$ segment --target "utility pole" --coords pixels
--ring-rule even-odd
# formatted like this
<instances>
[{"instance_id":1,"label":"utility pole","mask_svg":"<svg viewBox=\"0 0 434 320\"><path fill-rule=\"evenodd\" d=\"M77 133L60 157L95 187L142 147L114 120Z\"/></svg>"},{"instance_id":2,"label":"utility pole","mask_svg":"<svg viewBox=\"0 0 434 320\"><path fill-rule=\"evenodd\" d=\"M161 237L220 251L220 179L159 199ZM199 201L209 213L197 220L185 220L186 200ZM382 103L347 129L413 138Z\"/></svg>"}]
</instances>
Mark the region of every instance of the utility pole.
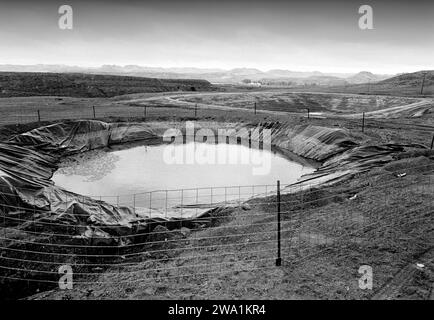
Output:
<instances>
[{"instance_id":1,"label":"utility pole","mask_svg":"<svg viewBox=\"0 0 434 320\"><path fill-rule=\"evenodd\" d=\"M423 78L421 87L421 91L420 94L423 95L423 91L426 77L427 73L428 72L424 72L423 74Z\"/></svg>"}]
</instances>

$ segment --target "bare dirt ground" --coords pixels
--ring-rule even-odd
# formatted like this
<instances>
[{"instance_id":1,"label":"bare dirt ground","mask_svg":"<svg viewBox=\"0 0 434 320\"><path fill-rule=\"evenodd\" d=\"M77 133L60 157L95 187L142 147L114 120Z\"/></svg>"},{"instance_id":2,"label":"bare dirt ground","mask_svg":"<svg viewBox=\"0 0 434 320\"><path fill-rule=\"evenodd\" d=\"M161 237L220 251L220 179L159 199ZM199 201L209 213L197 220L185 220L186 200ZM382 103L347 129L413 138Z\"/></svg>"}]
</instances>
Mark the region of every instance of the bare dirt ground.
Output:
<instances>
[{"instance_id":1,"label":"bare dirt ground","mask_svg":"<svg viewBox=\"0 0 434 320\"><path fill-rule=\"evenodd\" d=\"M202 107L214 108L247 109L253 111L256 102L257 110L264 111L295 113L306 113L308 108L314 114L341 115L360 114L363 112L375 114L383 110L396 110L401 111L400 108L411 109L415 108L414 104L432 104L433 100L426 98L393 97L387 96L328 93L294 92L284 90L263 91L243 92L228 92L164 95L166 96L136 98L125 102L136 103L134 104L149 103L160 105L180 105L193 108L197 103Z\"/></svg>"},{"instance_id":2,"label":"bare dirt ground","mask_svg":"<svg viewBox=\"0 0 434 320\"><path fill-rule=\"evenodd\" d=\"M198 298L349 299L432 299L434 278L433 155L428 150L426 154L408 154L408 159L399 159L385 166L336 185L293 195L283 196L282 201L292 203L283 207L282 238L283 266L274 266L276 247L276 206L274 197L252 201L243 209L228 209L215 213L215 222L210 226L172 234L162 229L161 246L150 248L144 259L126 259L121 262L129 265L95 270L93 275L78 276L73 290L63 291L56 289L36 294L30 299L194 299ZM422 102L407 98L364 97L360 100L350 97L311 101L314 97L306 97L287 108L288 100L266 109L271 98L266 96L257 115L241 106L243 101L253 101L249 95L243 99L237 92L234 103L226 103L226 96L219 96L215 103L210 96L192 94L174 99L175 94L166 94L155 97L136 95L108 99L40 98L14 98L0 99L0 109L7 118L16 106L22 106L32 118L37 109L45 105L47 113L59 112L60 117L93 117L90 106L95 105L98 111L97 118L115 121L126 120L130 117L124 111L134 108L143 113L143 105L149 106L144 121L173 119L180 120L203 119L221 121L283 121L293 124L307 124L346 128L351 135L371 144L386 143L418 143L429 148L434 133L433 128L434 111L431 100L423 100L427 107L415 116L406 112L408 108L401 108L391 119L382 111L382 116L375 119L366 118L364 133L361 118L339 116L364 111L371 112ZM357 282L361 276L358 272L360 265L369 265L373 267L374 283L373 290L361 290ZM10 117L0 132L2 138L40 125L36 122L17 126ZM303 109L312 104L311 111L332 112L330 116L308 118ZM201 100L195 117L195 103Z\"/></svg>"},{"instance_id":3,"label":"bare dirt ground","mask_svg":"<svg viewBox=\"0 0 434 320\"><path fill-rule=\"evenodd\" d=\"M434 222L433 211L434 207L433 194L434 162L420 159L402 160L391 166L361 175L350 181L331 187L281 198L284 202L295 201L289 205L283 205L282 230L289 230L282 234L283 243L282 248L283 264L280 268L274 265L276 254L276 220L274 198L251 200L248 210L236 210L222 216L219 225L183 235L173 243L166 242L163 253L159 254L151 250L145 261L137 262L128 267L113 267L98 275L81 279L89 283L76 285L73 290L65 291L56 290L35 295L33 299L223 299L235 298L256 299L366 299L374 298L389 299L430 299L434 279L433 248ZM357 282L361 276L357 271L362 264L373 267L374 279L374 290L361 290ZM407 169L410 165L419 168L408 171L405 177L398 179L394 173L397 165ZM164 235L169 242L174 238L169 233ZM421 165L430 165L429 171ZM418 268L417 263L423 264L423 268Z\"/></svg>"}]
</instances>

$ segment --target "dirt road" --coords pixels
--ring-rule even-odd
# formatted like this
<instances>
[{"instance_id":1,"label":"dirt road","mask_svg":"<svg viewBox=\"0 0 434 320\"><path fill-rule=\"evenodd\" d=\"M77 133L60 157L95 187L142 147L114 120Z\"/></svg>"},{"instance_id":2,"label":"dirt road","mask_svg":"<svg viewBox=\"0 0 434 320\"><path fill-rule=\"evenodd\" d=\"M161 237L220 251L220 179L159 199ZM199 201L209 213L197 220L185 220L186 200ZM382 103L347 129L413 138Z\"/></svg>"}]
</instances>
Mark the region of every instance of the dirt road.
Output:
<instances>
[{"instance_id":1,"label":"dirt road","mask_svg":"<svg viewBox=\"0 0 434 320\"><path fill-rule=\"evenodd\" d=\"M166 95L162 96L141 98L122 101L125 104L154 105L175 105L187 108L194 109L196 106L201 109L235 110L251 112L255 112L252 103L247 104L242 107L231 105L230 97L241 93L227 92L221 92L219 93L195 93ZM404 98L402 104L395 106L389 106L365 112L365 117L370 118L387 118L398 117L402 115L417 117L422 115L429 110L434 107L434 99L430 98L420 98L414 99ZM343 113L335 109L331 108L329 110L321 112L309 112L311 117L321 118L330 117L357 118L362 117L363 113L358 111ZM306 108L300 108L295 112L287 111L267 110L267 105L262 105L255 111L264 114L284 115L293 114L306 113ZM275 95L277 91L258 91L245 93L245 94L259 99L268 95ZM294 95L299 94L317 96L330 96L330 93L298 92L283 92L289 95ZM362 96L353 94L334 94L331 96L350 97L354 99L361 98L366 99L365 95ZM189 101L192 98L197 101L205 100L207 99L221 101L223 97L230 98L222 103L213 102L209 103Z\"/></svg>"}]
</instances>

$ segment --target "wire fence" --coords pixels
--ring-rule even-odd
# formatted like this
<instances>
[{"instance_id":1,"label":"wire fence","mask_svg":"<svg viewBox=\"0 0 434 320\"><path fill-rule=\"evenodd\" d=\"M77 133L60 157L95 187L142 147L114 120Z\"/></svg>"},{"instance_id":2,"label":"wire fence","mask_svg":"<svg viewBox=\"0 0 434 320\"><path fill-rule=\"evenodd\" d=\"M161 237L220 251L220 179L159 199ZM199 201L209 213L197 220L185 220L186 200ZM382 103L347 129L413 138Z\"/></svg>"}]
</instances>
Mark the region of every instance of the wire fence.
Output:
<instances>
[{"instance_id":1,"label":"wire fence","mask_svg":"<svg viewBox=\"0 0 434 320\"><path fill-rule=\"evenodd\" d=\"M145 228L121 235L118 224L99 225L86 213L57 215L52 211L33 208L16 207L1 200L6 193L0 193L0 296L11 298L24 296L42 290L57 287L63 274L59 268L69 266L73 272L74 285L112 285L182 281L219 277L223 274L233 275L242 272L260 273L289 267L293 277L304 277L311 266L310 260L319 259L314 266L348 264L348 272L344 274L329 273L316 281L355 281L360 260L381 267L376 252L387 255L388 261L396 261L402 264L414 262L414 256L431 249L434 245L433 225L434 187L432 180L433 167L429 165L414 166L410 162L398 169L382 173L368 179L365 184L351 189L351 194L328 193L314 185L297 186L285 184L235 186L166 190L123 195L90 195L94 199L103 201L116 206L132 207L134 213L145 215L149 218ZM19 109L0 120L0 125L60 120L61 119L119 117L120 107L80 107L68 114L63 110L56 111ZM353 120L355 129L365 134L374 128L390 128L404 131L417 131L416 142L434 148L433 126L361 117ZM122 106L122 117L141 119L173 109L169 107ZM197 116L197 108L174 108L186 116ZM87 236L86 230L102 229L109 237L94 232ZM394 269L384 271L390 278L394 273ZM417 178L409 178L414 171L418 173ZM344 260L343 256L352 257L351 261ZM307 109L306 118L313 118ZM333 261L324 262L329 256Z\"/></svg>"},{"instance_id":2,"label":"wire fence","mask_svg":"<svg viewBox=\"0 0 434 320\"><path fill-rule=\"evenodd\" d=\"M0 118L0 126L9 125L19 125L31 123L39 123L66 120L89 119L121 118L129 121L150 119L164 115L180 117L201 117L221 115L227 115L231 112L240 112L236 109L213 109L201 104L193 104L177 105L165 104L160 106L139 104L127 104L95 106L76 105L41 106L38 108L32 105L24 105L17 107L7 107ZM358 117L335 115L331 114L327 116L337 121L345 121L348 130L354 133L359 132L366 134L384 135L387 140L395 138L400 141L407 138L408 142L420 143L434 149L434 121L424 113L417 117L411 117L407 119L396 119L384 118L362 112ZM308 108L300 108L299 112L287 112L288 116L305 118L315 124L317 120L321 121L325 116L315 114ZM244 110L249 111L254 110L253 118L259 115L270 115L270 110L256 108L256 102L250 107ZM406 131L412 132L416 135L407 136ZM423 119L422 123L417 119Z\"/></svg>"},{"instance_id":3,"label":"wire fence","mask_svg":"<svg viewBox=\"0 0 434 320\"><path fill-rule=\"evenodd\" d=\"M326 263L341 263L342 255L359 254L366 263L378 264L374 252L388 253L390 261L412 262L415 252L424 252L434 246L433 214L434 204L433 165L416 165L409 162L397 169L366 177L364 185L355 186L350 193L339 194L311 185L260 185L155 191L133 195L128 199L93 197L117 204L131 206L136 210L149 210L149 221L146 229L129 234L120 234L114 229L119 229L119 225L102 225L91 223L87 214L78 212L73 217L44 210L15 207L4 203L0 205L1 221L0 242L0 272L2 296L13 297L59 286L59 281L64 274L59 268L67 266L72 270L74 285L116 285L197 280L247 272L258 274L279 268L292 271L313 259L332 259ZM85 231L90 228L102 228L109 236L87 238ZM326 280L338 281L342 276L331 273L326 276ZM350 280L355 283L356 275L349 274ZM152 219L157 212L158 217L171 219ZM348 260L346 264L356 263ZM312 268L312 263L305 268Z\"/></svg>"},{"instance_id":4,"label":"wire fence","mask_svg":"<svg viewBox=\"0 0 434 320\"><path fill-rule=\"evenodd\" d=\"M207 116L219 114L223 115L228 114L229 110L225 110L202 108L200 104L193 105L165 105L159 106L147 105L121 105L99 106L60 106L54 107L46 106L42 106L38 109L33 106L23 106L11 108L8 107L0 119L0 126L7 125L16 125L78 119L91 119L120 118L130 120L140 120L149 119L165 115L171 115L179 117L190 117ZM425 119L423 123L419 123L417 118L409 119L405 120L401 119L394 120L389 118L385 119L373 117L362 112L358 118L336 116L335 119L331 114L330 117L336 120L344 121L351 126L347 129L353 132L359 132L367 134L377 133L378 130L389 136L395 136L402 140L403 136L400 133L404 134L407 129L422 136L411 137L412 140L417 139L416 143L421 143L430 147L434 144L434 121L429 117ZM309 108L301 108L299 112L287 112L288 116L296 116L305 118L315 124L315 120L321 120L324 116L318 116L311 113ZM268 112L270 110L255 110L253 116L263 111ZM240 112L235 109L232 112Z\"/></svg>"},{"instance_id":5,"label":"wire fence","mask_svg":"<svg viewBox=\"0 0 434 320\"><path fill-rule=\"evenodd\" d=\"M55 107L43 106L39 108L32 106L22 106L8 110L7 114L3 114L2 118L0 118L0 125L11 125L64 120L85 119L119 118L134 119L144 119L148 117L158 116L165 113L170 115L174 110L178 116L192 116L197 115L197 110L185 107L167 106L135 106L123 105L101 106L68 106L64 107L60 106Z\"/></svg>"}]
</instances>

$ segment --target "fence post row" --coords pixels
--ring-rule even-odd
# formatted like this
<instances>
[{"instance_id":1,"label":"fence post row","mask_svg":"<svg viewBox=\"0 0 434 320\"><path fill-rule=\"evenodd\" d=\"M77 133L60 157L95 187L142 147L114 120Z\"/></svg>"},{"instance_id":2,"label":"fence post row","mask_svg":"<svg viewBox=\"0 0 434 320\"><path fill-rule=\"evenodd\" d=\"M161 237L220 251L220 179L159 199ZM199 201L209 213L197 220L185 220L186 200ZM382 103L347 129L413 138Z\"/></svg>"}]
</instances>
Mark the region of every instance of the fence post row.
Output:
<instances>
[{"instance_id":1,"label":"fence post row","mask_svg":"<svg viewBox=\"0 0 434 320\"><path fill-rule=\"evenodd\" d=\"M281 256L281 208L280 189L280 180L278 180L277 183L277 253L276 266L281 266L281 261L282 263Z\"/></svg>"}]
</instances>

